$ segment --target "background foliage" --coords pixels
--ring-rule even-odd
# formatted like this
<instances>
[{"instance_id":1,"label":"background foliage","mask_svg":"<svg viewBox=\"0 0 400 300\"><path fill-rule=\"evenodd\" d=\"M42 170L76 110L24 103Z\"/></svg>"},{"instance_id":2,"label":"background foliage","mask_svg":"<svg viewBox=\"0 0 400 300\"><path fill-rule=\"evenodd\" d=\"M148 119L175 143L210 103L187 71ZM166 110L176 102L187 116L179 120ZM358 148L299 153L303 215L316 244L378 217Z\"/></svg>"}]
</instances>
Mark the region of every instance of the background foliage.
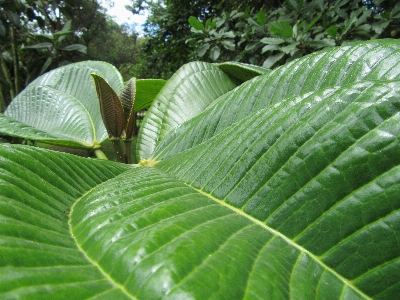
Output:
<instances>
[{"instance_id":1,"label":"background foliage","mask_svg":"<svg viewBox=\"0 0 400 300\"><path fill-rule=\"evenodd\" d=\"M213 18L199 19L192 16L189 20L195 37L187 41L190 42L197 41L198 45L197 53L200 58L210 61L222 61L233 60L246 62L270 68L303 56L323 48L337 46L350 41L400 36L399 28L400 24L400 4L389 3L388 1L375 1L371 2L355 0L315 1L303 1L287 0L283 5L273 9L258 8L248 6L244 9L238 9L223 12L220 16Z\"/></svg>"}]
</instances>

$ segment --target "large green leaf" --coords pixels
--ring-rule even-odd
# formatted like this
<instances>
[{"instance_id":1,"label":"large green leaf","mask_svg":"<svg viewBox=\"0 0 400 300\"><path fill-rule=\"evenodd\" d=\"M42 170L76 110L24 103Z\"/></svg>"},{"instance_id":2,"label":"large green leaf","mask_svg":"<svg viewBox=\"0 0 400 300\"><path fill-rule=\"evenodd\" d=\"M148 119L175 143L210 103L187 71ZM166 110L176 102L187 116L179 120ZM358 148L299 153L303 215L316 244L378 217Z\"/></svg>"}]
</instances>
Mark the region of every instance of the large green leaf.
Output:
<instances>
[{"instance_id":1,"label":"large green leaf","mask_svg":"<svg viewBox=\"0 0 400 300\"><path fill-rule=\"evenodd\" d=\"M102 121L96 91L90 73L97 73L107 80L118 94L122 89L123 85L121 76L115 67L103 62L91 61L86 61L79 63L71 64L54 70L41 76L34 81L13 100L3 115L0 115L0 133L51 143L61 144L66 146L86 148L95 148L108 136ZM14 119L13 123L9 123L10 118ZM14 123L19 125L15 128ZM33 131L35 135L31 136Z\"/></svg>"},{"instance_id":2,"label":"large green leaf","mask_svg":"<svg viewBox=\"0 0 400 300\"><path fill-rule=\"evenodd\" d=\"M238 82L233 79L216 66L211 64L200 62L194 62L185 65L176 72L161 90L154 100L141 126L137 144L137 154L138 160L148 158L152 153L157 144L161 141L166 134L181 124L199 114L213 102L217 98L236 87Z\"/></svg>"},{"instance_id":3,"label":"large green leaf","mask_svg":"<svg viewBox=\"0 0 400 300\"><path fill-rule=\"evenodd\" d=\"M200 131L182 131L183 139L173 147L174 139L153 155L160 160L154 167L128 166L111 162L86 159L25 146L0 145L0 298L147 299L395 299L400 293L400 81L397 74L400 56L392 51L399 44L386 41L379 46L392 56L392 64L384 71L372 67L368 60L356 62L364 74L356 80L330 81L330 77L314 86L305 84L282 98L260 104L252 99L274 99L262 85L268 75L255 78L243 84L248 89L245 98L241 87L236 90L238 103L234 91L228 97L234 105L239 105L246 111L228 124L221 124L222 130L203 130L200 125L208 120L204 112L186 122L198 124ZM282 73L280 84L289 76L303 78L301 60L277 71ZM359 45L322 52L333 61L340 49L348 61L355 58ZM209 110L210 115L225 97L221 97ZM192 141L203 135L209 136L198 143ZM279 88L270 85L273 94L279 93ZM372 48L379 44L373 42L362 45ZM222 115L231 113L225 104Z\"/></svg>"},{"instance_id":4,"label":"large green leaf","mask_svg":"<svg viewBox=\"0 0 400 300\"><path fill-rule=\"evenodd\" d=\"M155 157L164 158L177 151L182 151L206 141L232 124L241 120L251 113L267 107L272 111L277 107L288 101L292 97L304 97L311 93L320 93L323 98L325 93L330 93L342 86L351 87L363 81L382 80L388 80L400 78L400 42L395 40L382 40L380 41L360 43L350 46L334 48L307 56L278 68L267 74L246 82L230 92L222 96L202 113L174 130L159 143L152 156Z\"/></svg>"}]
</instances>

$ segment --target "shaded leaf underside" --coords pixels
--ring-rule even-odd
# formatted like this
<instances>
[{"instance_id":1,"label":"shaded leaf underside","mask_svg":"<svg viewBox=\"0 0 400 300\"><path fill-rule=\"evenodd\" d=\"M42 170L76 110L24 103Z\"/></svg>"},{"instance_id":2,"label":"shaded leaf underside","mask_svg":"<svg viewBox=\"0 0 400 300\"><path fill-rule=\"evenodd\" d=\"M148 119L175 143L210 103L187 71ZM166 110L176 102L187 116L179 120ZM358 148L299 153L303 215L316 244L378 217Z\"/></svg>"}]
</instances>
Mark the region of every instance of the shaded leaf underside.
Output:
<instances>
[{"instance_id":1,"label":"shaded leaf underside","mask_svg":"<svg viewBox=\"0 0 400 300\"><path fill-rule=\"evenodd\" d=\"M92 73L91 75L94 80L95 86L100 105L100 110L103 121L108 133L110 139L120 139L121 136L125 128L125 118L123 104L119 97L113 89L104 78L99 75Z\"/></svg>"},{"instance_id":2,"label":"shaded leaf underside","mask_svg":"<svg viewBox=\"0 0 400 300\"><path fill-rule=\"evenodd\" d=\"M119 93L122 89L122 79L116 68L104 62L88 61L69 65L56 69L41 76L34 81L14 99L6 110L5 115L26 126L25 128L36 128L36 140L54 143L46 138L50 135L60 139L54 142L65 146L84 148L95 148L108 136L101 118L98 100L93 82L90 76L92 72L100 74L107 79L111 86ZM0 127L0 133L31 139L31 130L25 131L23 126L19 128L11 128L7 125Z\"/></svg>"}]
</instances>

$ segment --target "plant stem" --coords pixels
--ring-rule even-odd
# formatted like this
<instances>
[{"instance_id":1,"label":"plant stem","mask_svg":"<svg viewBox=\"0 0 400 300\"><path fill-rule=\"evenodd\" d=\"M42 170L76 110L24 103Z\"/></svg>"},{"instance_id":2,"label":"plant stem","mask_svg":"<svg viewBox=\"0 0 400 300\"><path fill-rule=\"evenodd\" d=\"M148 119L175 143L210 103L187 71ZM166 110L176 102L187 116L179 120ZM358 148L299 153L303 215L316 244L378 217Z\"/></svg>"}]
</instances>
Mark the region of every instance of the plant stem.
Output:
<instances>
[{"instance_id":1,"label":"plant stem","mask_svg":"<svg viewBox=\"0 0 400 300\"><path fill-rule=\"evenodd\" d=\"M15 30L13 26L11 26L10 29L10 34L12 42L13 61L14 63L14 77L15 87L14 85L15 91L15 95L17 95L18 94L20 90L19 75L19 59L17 41L15 35Z\"/></svg>"},{"instance_id":2,"label":"plant stem","mask_svg":"<svg viewBox=\"0 0 400 300\"><path fill-rule=\"evenodd\" d=\"M3 113L5 111L6 107L6 102L5 98L3 94L3 87L1 83L0 85L0 113Z\"/></svg>"},{"instance_id":3,"label":"plant stem","mask_svg":"<svg viewBox=\"0 0 400 300\"><path fill-rule=\"evenodd\" d=\"M104 153L101 149L97 149L93 151L95 152L94 153L97 158L102 159L108 160L107 156Z\"/></svg>"},{"instance_id":4,"label":"plant stem","mask_svg":"<svg viewBox=\"0 0 400 300\"><path fill-rule=\"evenodd\" d=\"M6 63L3 57L0 54L0 61L2 70L7 82L9 86L9 90L11 98L12 100L15 96L15 92L14 87L9 71Z\"/></svg>"},{"instance_id":5,"label":"plant stem","mask_svg":"<svg viewBox=\"0 0 400 300\"><path fill-rule=\"evenodd\" d=\"M123 151L120 143L119 139L113 139L111 141L114 147L115 155L117 163L118 162L125 162L124 159Z\"/></svg>"},{"instance_id":6,"label":"plant stem","mask_svg":"<svg viewBox=\"0 0 400 300\"><path fill-rule=\"evenodd\" d=\"M132 140L124 140L125 152L125 160L127 164L132 164Z\"/></svg>"}]
</instances>

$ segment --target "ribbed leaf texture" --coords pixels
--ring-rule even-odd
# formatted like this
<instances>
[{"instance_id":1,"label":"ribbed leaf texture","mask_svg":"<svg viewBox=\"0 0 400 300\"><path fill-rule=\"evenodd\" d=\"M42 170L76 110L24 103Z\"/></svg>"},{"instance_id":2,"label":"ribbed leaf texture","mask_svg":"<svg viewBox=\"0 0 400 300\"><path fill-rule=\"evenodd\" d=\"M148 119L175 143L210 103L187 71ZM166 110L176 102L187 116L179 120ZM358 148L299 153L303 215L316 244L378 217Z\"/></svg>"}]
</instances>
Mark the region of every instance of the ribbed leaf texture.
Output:
<instances>
[{"instance_id":1,"label":"ribbed leaf texture","mask_svg":"<svg viewBox=\"0 0 400 300\"><path fill-rule=\"evenodd\" d=\"M154 100L157 95L164 86L166 84L166 80L160 79L137 79L136 82L137 90L136 88L135 107L135 112L146 108L150 106Z\"/></svg>"},{"instance_id":2,"label":"ribbed leaf texture","mask_svg":"<svg viewBox=\"0 0 400 300\"><path fill-rule=\"evenodd\" d=\"M382 40L378 42L360 43L352 46L340 47L315 53L276 69L264 76L260 76L244 83L234 90L224 95L197 117L177 128L163 139L158 145L152 156L158 155L162 158L168 156L169 149L174 148L171 153L184 150L199 144L222 131L232 124L241 120L250 114L266 107L272 111L277 107L287 102L294 97L303 97L311 93L321 93L322 98L327 93L331 93L339 87L352 85L363 81L376 80L389 80L400 78L400 44L389 40Z\"/></svg>"},{"instance_id":3,"label":"ribbed leaf texture","mask_svg":"<svg viewBox=\"0 0 400 300\"><path fill-rule=\"evenodd\" d=\"M121 136L125 128L125 117L123 104L117 94L104 78L97 74L92 73L91 75L93 79L95 84L100 106L100 110L103 121L109 135L109 139L120 139Z\"/></svg>"},{"instance_id":4,"label":"ribbed leaf texture","mask_svg":"<svg viewBox=\"0 0 400 300\"><path fill-rule=\"evenodd\" d=\"M145 118L141 126L137 144L137 160L146 159L153 153L155 147L163 138L166 134L186 121L192 118L200 113L219 97L237 86L240 82L233 79L216 66L211 64L200 62L194 62L185 65L178 70L171 78L156 97Z\"/></svg>"},{"instance_id":5,"label":"ribbed leaf texture","mask_svg":"<svg viewBox=\"0 0 400 300\"><path fill-rule=\"evenodd\" d=\"M95 61L86 61L68 65L54 70L41 76L34 81L13 100L3 115L0 113L0 133L44 142L72 147L87 148L95 148L108 136L100 114L99 103L94 85L90 74L95 73L104 77L118 94L123 88L122 77L115 67L107 63Z\"/></svg>"},{"instance_id":6,"label":"ribbed leaf texture","mask_svg":"<svg viewBox=\"0 0 400 300\"><path fill-rule=\"evenodd\" d=\"M136 78L131 78L125 85L120 95L120 98L123 108L125 123L125 127L126 137L129 139L133 139L135 116L134 104L136 99L135 98L137 88L136 87Z\"/></svg>"},{"instance_id":7,"label":"ribbed leaf texture","mask_svg":"<svg viewBox=\"0 0 400 300\"><path fill-rule=\"evenodd\" d=\"M217 64L218 67L226 73L238 79L243 82L251 79L257 76L268 73L271 71L262 67L243 63L237 62L223 62L225 63L221 63Z\"/></svg>"},{"instance_id":8,"label":"ribbed leaf texture","mask_svg":"<svg viewBox=\"0 0 400 300\"><path fill-rule=\"evenodd\" d=\"M0 145L0 298L149 299L396 299L400 293L400 119L399 41L381 41L364 43L317 53L250 80L218 100L203 112L175 129L187 138L173 139L152 156L159 161L153 168L86 159L25 146ZM362 71L352 79L344 72L341 80L321 76L330 62L332 71L339 60L345 67L352 62ZM303 78L304 64L320 54L326 60L318 68L309 64L310 76L322 81L313 85ZM210 121L208 114L218 115L216 108L220 108L220 126L202 127ZM283 81L292 91L284 91L278 87ZM384 69L375 67L389 57ZM379 59L372 65L370 51ZM224 114L237 116L229 123ZM274 79L280 84L263 86ZM197 124L199 130L196 134L192 127ZM300 86L296 86L293 78L298 78ZM165 135L165 141L175 133ZM228 109L239 106L233 113ZM281 99L274 94L285 94Z\"/></svg>"}]
</instances>

